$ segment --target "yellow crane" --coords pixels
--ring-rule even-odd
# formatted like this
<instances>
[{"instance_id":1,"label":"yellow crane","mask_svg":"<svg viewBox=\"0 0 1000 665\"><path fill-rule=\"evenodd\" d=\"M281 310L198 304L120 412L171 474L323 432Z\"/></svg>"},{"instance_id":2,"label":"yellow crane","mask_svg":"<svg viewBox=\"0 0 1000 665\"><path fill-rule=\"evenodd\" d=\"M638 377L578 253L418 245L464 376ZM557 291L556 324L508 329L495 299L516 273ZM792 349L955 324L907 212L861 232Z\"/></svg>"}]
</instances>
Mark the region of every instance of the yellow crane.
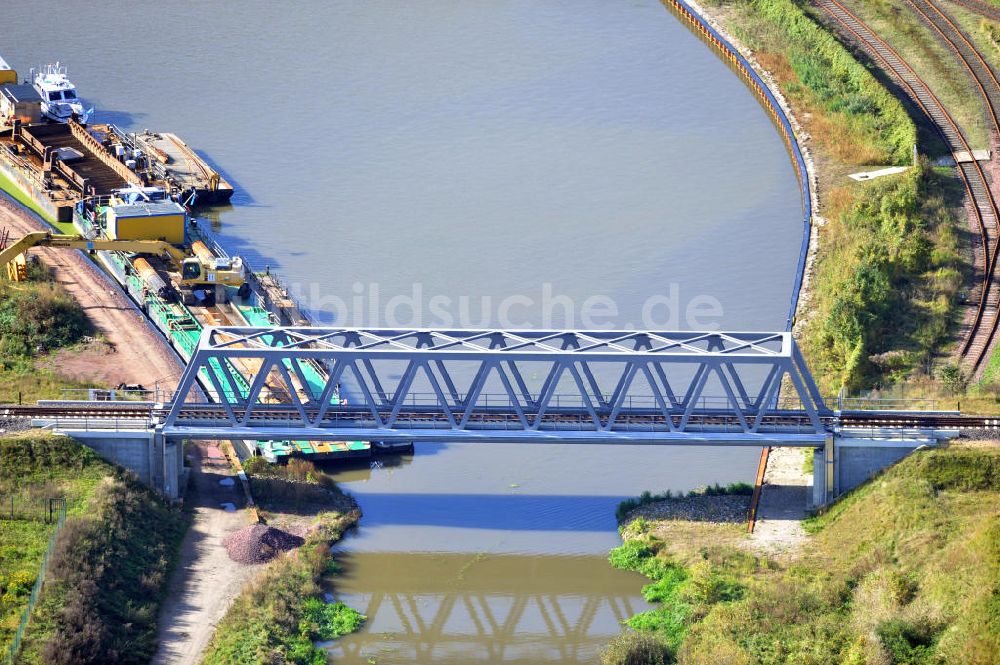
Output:
<instances>
[{"instance_id":1,"label":"yellow crane","mask_svg":"<svg viewBox=\"0 0 1000 665\"><path fill-rule=\"evenodd\" d=\"M106 250L152 255L166 258L174 264L179 275L174 286L179 289L185 304L195 301L192 291L218 285L231 286L239 289L243 297L248 290L242 261L238 258L224 258L202 256L190 257L182 250L164 241L152 240L130 240L90 239L77 235L61 235L48 232L33 232L25 235L0 251L0 263L6 266L8 278L13 281L23 281L26 277L26 263L25 254L29 248L38 246L55 248L78 249L89 251Z\"/></svg>"}]
</instances>

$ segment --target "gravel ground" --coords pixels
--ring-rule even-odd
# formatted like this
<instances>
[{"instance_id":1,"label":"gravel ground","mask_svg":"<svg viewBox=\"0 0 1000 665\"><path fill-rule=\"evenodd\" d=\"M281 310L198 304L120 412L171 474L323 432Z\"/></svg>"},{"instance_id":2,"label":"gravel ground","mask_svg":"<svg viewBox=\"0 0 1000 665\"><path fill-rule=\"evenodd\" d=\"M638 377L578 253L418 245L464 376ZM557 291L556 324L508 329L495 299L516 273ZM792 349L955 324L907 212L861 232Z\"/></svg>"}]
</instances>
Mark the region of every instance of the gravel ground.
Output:
<instances>
[{"instance_id":1,"label":"gravel ground","mask_svg":"<svg viewBox=\"0 0 1000 665\"><path fill-rule=\"evenodd\" d=\"M0 418L0 435L10 433L24 431L31 429L31 422L30 418L20 417L14 417L12 418Z\"/></svg>"},{"instance_id":2,"label":"gravel ground","mask_svg":"<svg viewBox=\"0 0 1000 665\"><path fill-rule=\"evenodd\" d=\"M640 517L657 520L678 520L716 522L745 522L751 497L742 495L731 496L697 496L680 499L669 499L637 508L629 515L629 519Z\"/></svg>"},{"instance_id":3,"label":"gravel ground","mask_svg":"<svg viewBox=\"0 0 1000 665\"><path fill-rule=\"evenodd\" d=\"M806 500L811 487L810 478L803 470L804 453L801 448L773 448L770 454L764 480L764 485L758 510L758 517L754 532L748 542L748 547L760 553L775 556L794 555L808 537L800 522L806 515Z\"/></svg>"}]
</instances>

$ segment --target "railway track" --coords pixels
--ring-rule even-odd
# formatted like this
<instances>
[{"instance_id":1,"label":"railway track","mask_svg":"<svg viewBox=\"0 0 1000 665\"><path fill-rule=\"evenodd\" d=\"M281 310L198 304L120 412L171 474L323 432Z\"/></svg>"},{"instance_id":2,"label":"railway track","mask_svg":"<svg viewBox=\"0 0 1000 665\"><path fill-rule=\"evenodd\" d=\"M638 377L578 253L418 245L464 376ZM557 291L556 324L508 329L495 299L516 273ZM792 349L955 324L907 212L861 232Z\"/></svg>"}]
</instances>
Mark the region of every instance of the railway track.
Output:
<instances>
[{"instance_id":1,"label":"railway track","mask_svg":"<svg viewBox=\"0 0 1000 665\"><path fill-rule=\"evenodd\" d=\"M1000 210L981 165L972 156L972 149L966 137L931 89L898 53L873 30L838 0L816 0L816 5L827 13L870 57L899 82L910 98L927 116L955 158L958 173L964 184L973 217L973 227L979 231L980 242L973 247L976 275L974 290L970 299L976 308L971 321L963 330L960 351L964 368L972 378L979 375L993 343L1000 320L1000 291L997 256L1000 245ZM976 72L984 78L980 85L987 103L997 102L996 110L1000 111L1000 90L990 99L985 90L992 71L983 61ZM1000 117L993 116L1000 130ZM975 51L969 42L963 47ZM915 0L926 5L926 0Z\"/></svg>"},{"instance_id":2,"label":"railway track","mask_svg":"<svg viewBox=\"0 0 1000 665\"><path fill-rule=\"evenodd\" d=\"M950 0L951 2L992 20L1000 22L1000 8L988 4L979 0Z\"/></svg>"},{"instance_id":3,"label":"railway track","mask_svg":"<svg viewBox=\"0 0 1000 665\"><path fill-rule=\"evenodd\" d=\"M839 413L827 412L820 418L829 427L949 429L978 428L1000 428L1000 416L964 415L952 412L858 411L844 411ZM18 405L0 405L0 418L25 417L68 421L94 419L101 421L127 420L151 422L165 418L170 407L139 403L128 405L119 403L54 406ZM294 405L273 405L254 413L250 425L264 426L297 421L302 416ZM419 410L404 409L397 419L407 425L424 424L451 427L447 417L435 408ZM229 417L223 405L193 405L182 410L180 417L185 420L205 422L224 421ZM510 410L498 408L475 413L470 422L482 425L521 424L518 415ZM663 415L654 409L630 414L619 414L617 421L624 426L664 426ZM719 426L736 425L736 415L724 411L692 414L690 425ZM370 409L357 407L331 407L327 414L329 421L366 421L372 418ZM796 412L779 412L765 417L764 423L773 427L807 426L809 418ZM589 414L564 410L563 412L547 413L543 421L553 425L571 423L592 424ZM306 407L307 415L315 417L316 407ZM386 417L390 415L387 411L379 415Z\"/></svg>"},{"instance_id":4,"label":"railway track","mask_svg":"<svg viewBox=\"0 0 1000 665\"><path fill-rule=\"evenodd\" d=\"M1000 136L1000 79L991 65L987 62L969 37L948 14L943 11L936 2L929 0L907 0L907 2L918 15L939 37L942 42L951 50L971 76L980 92L988 116L994 130Z\"/></svg>"}]
</instances>

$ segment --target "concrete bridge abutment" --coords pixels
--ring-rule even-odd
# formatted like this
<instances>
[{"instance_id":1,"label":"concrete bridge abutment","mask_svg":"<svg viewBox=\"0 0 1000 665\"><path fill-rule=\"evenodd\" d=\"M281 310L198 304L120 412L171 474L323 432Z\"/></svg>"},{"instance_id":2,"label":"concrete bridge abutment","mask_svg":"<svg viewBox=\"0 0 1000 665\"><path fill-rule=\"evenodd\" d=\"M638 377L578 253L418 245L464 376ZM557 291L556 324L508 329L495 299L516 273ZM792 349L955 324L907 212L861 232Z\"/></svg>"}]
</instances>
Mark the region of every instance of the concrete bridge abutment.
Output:
<instances>
[{"instance_id":1,"label":"concrete bridge abutment","mask_svg":"<svg viewBox=\"0 0 1000 665\"><path fill-rule=\"evenodd\" d=\"M920 448L938 445L942 440L954 437L958 432L935 433L928 437L896 438L837 433L829 435L824 445L813 450L813 489L809 507L814 509L824 506L863 483Z\"/></svg>"},{"instance_id":2,"label":"concrete bridge abutment","mask_svg":"<svg viewBox=\"0 0 1000 665\"><path fill-rule=\"evenodd\" d=\"M140 481L172 500L179 500L186 476L184 466L184 439L167 438L163 435L161 427L153 430L89 431L58 430L63 434L90 448L104 460L133 471Z\"/></svg>"}]
</instances>

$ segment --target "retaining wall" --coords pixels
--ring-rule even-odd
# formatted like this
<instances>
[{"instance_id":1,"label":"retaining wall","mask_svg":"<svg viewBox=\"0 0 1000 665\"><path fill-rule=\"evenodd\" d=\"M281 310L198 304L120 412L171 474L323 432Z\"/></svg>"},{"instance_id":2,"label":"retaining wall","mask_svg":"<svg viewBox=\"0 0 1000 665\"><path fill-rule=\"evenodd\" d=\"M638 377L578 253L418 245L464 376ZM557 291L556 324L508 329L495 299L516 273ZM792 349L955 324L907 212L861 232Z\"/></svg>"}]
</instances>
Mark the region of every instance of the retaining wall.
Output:
<instances>
[{"instance_id":1,"label":"retaining wall","mask_svg":"<svg viewBox=\"0 0 1000 665\"><path fill-rule=\"evenodd\" d=\"M813 455L814 466L812 507L819 507L827 504L837 497L857 487L921 447L937 445L936 439L877 439L849 438L837 436L834 440L833 471L833 495L828 495L826 484L826 461L823 447L815 449Z\"/></svg>"}]
</instances>

